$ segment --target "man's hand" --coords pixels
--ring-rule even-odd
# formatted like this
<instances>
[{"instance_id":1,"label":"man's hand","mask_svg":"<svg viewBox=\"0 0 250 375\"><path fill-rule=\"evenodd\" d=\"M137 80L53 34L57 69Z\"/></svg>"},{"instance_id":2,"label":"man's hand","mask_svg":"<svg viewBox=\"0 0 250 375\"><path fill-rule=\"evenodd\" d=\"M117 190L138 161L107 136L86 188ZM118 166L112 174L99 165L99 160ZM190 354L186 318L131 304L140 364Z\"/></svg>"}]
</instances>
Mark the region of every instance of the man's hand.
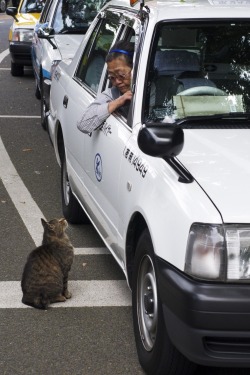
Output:
<instances>
[{"instance_id":1,"label":"man's hand","mask_svg":"<svg viewBox=\"0 0 250 375\"><path fill-rule=\"evenodd\" d=\"M118 98L110 102L109 101L108 108L109 113L111 113L115 111L118 108L124 105L129 99L129 102L132 98L132 94L133 95L131 91L130 90L128 91Z\"/></svg>"}]
</instances>

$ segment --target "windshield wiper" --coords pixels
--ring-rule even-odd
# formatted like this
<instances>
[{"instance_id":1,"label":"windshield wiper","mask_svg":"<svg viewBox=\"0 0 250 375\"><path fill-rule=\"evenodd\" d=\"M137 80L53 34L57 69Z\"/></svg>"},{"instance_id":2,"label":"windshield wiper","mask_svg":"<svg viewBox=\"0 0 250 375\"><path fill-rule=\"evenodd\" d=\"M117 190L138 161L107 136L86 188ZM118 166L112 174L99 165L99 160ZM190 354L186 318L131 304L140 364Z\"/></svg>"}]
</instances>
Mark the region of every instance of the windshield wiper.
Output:
<instances>
[{"instance_id":1,"label":"windshield wiper","mask_svg":"<svg viewBox=\"0 0 250 375\"><path fill-rule=\"evenodd\" d=\"M232 112L230 113L225 113L212 115L196 116L189 116L182 119L176 120L176 124L178 125L193 124L191 123L197 124L197 122L201 122L203 124L211 124L215 122L216 121L220 123L230 123L231 121L250 122L250 112Z\"/></svg>"},{"instance_id":2,"label":"windshield wiper","mask_svg":"<svg viewBox=\"0 0 250 375\"><path fill-rule=\"evenodd\" d=\"M80 28L76 28L64 29L59 32L59 34L85 34L88 27L87 25L85 26L84 26Z\"/></svg>"}]
</instances>

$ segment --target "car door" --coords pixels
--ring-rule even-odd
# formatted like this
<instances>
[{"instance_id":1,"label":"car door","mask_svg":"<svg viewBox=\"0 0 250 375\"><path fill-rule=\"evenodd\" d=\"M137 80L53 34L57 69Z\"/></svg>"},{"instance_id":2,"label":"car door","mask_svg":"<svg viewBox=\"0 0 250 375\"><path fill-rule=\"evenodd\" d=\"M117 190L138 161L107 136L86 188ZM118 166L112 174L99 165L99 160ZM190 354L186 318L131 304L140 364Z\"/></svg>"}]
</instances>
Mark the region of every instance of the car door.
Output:
<instances>
[{"instance_id":1,"label":"car door","mask_svg":"<svg viewBox=\"0 0 250 375\"><path fill-rule=\"evenodd\" d=\"M95 99L99 87L99 83L103 81L103 74L105 63L105 57L119 29L119 15L112 13L111 19L106 17L106 12L97 20L95 20L84 44L82 53L79 52L79 60L76 64L75 72L73 76L64 81L64 93L62 98L63 106L62 122L64 143L67 157L67 167L71 185L75 193L83 203L91 216L93 209L93 203L88 190L89 186L86 178L88 169L84 151L85 145L89 138L89 136L79 131L77 125L86 107ZM93 52L90 57L91 50Z\"/></svg>"},{"instance_id":2,"label":"car door","mask_svg":"<svg viewBox=\"0 0 250 375\"><path fill-rule=\"evenodd\" d=\"M123 173L121 169L121 163L124 153L125 147L132 133L132 129L128 126L127 121L118 111L108 117L100 129L93 132L91 136L85 135L84 144L84 159L83 157L84 178L92 210L98 218L98 229L114 253L118 261L123 267L124 261L124 254L117 245L118 228L120 219L119 212L120 201L119 186L120 175ZM132 22L130 16L128 21L123 13L121 21L121 26L119 39L125 39L131 41L135 41L135 35L139 21L135 18Z\"/></svg>"}]
</instances>

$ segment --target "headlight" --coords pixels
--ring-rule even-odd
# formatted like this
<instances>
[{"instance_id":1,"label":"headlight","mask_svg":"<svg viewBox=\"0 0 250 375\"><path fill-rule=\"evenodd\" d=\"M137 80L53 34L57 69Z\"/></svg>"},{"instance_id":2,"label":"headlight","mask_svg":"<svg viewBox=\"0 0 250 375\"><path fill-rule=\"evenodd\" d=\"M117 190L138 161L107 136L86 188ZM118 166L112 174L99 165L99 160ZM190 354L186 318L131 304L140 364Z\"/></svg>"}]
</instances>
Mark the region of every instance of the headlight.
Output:
<instances>
[{"instance_id":1,"label":"headlight","mask_svg":"<svg viewBox=\"0 0 250 375\"><path fill-rule=\"evenodd\" d=\"M12 41L25 42L32 42L33 34L33 29L15 29L12 36Z\"/></svg>"},{"instance_id":2,"label":"headlight","mask_svg":"<svg viewBox=\"0 0 250 375\"><path fill-rule=\"evenodd\" d=\"M226 226L226 236L228 265L227 268L227 277L229 280L246 279L250 279L250 226L245 226L235 225L233 226Z\"/></svg>"},{"instance_id":3,"label":"headlight","mask_svg":"<svg viewBox=\"0 0 250 375\"><path fill-rule=\"evenodd\" d=\"M221 225L201 224L197 223L192 225L190 230L187 248L185 266L185 272L195 277L205 279L225 281L232 281L250 279L250 226L233 224Z\"/></svg>"}]
</instances>

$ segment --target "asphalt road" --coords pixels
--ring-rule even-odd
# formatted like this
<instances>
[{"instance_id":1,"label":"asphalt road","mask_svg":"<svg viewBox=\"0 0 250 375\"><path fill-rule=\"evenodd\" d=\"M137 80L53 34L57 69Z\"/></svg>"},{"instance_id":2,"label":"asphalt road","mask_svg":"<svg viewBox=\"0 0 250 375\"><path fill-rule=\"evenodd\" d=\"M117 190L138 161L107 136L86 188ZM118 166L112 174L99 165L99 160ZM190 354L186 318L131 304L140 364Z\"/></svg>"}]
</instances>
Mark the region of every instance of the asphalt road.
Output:
<instances>
[{"instance_id":1,"label":"asphalt road","mask_svg":"<svg viewBox=\"0 0 250 375\"><path fill-rule=\"evenodd\" d=\"M68 233L76 250L75 260L70 276L70 285L73 289L73 298L46 311L41 311L21 305L20 278L27 255L41 240L42 227L40 221L41 216L49 219L61 216L60 173L48 135L40 126L40 102L35 97L35 84L32 69L26 69L23 78L12 77L10 73L10 57L8 53L8 30L12 20L4 14L0 14L0 220L0 252L1 256L0 271L0 374L11 375L24 374L47 375L108 375L143 374L137 358L133 334L131 311L131 297L123 274L111 256L106 250L102 241L91 225L70 226ZM198 367L195 375L237 375L250 374L248 369L225 369Z\"/></svg>"}]
</instances>

